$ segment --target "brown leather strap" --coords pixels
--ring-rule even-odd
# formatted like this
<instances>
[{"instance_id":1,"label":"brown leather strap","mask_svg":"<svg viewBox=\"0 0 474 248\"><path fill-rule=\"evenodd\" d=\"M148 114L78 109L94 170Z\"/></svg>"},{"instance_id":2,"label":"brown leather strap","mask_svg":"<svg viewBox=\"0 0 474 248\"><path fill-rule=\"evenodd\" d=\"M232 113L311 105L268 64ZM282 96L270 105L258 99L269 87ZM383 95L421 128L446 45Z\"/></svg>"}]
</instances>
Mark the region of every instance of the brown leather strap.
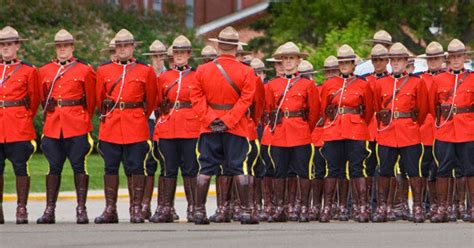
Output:
<instances>
[{"instance_id":1,"label":"brown leather strap","mask_svg":"<svg viewBox=\"0 0 474 248\"><path fill-rule=\"evenodd\" d=\"M404 112L394 111L393 113L393 117L394 119L411 118L413 117L413 113L415 112L412 111L408 112Z\"/></svg>"},{"instance_id":2,"label":"brown leather strap","mask_svg":"<svg viewBox=\"0 0 474 248\"><path fill-rule=\"evenodd\" d=\"M218 61L216 58L213 62L221 73L225 79L238 95L240 96L241 92L241 91L238 87L230 77L223 67L222 66Z\"/></svg>"},{"instance_id":3,"label":"brown leather strap","mask_svg":"<svg viewBox=\"0 0 474 248\"><path fill-rule=\"evenodd\" d=\"M466 78L468 76L469 72L467 72L467 71L463 73L462 77L458 80L457 85L456 87L456 85L449 91L447 95L446 95L444 100L447 101L449 98L454 92L455 88L459 87L463 82Z\"/></svg>"},{"instance_id":4,"label":"brown leather strap","mask_svg":"<svg viewBox=\"0 0 474 248\"><path fill-rule=\"evenodd\" d=\"M230 104L221 104L209 103L209 105L212 109L219 110L230 110L232 109L234 105Z\"/></svg>"},{"instance_id":5,"label":"brown leather strap","mask_svg":"<svg viewBox=\"0 0 474 248\"><path fill-rule=\"evenodd\" d=\"M179 80L179 78L175 80L166 88L163 95L165 99L166 98L169 92L174 86L178 84ZM189 69L183 73L181 77L181 80L191 72L191 69Z\"/></svg>"},{"instance_id":6,"label":"brown leather strap","mask_svg":"<svg viewBox=\"0 0 474 248\"><path fill-rule=\"evenodd\" d=\"M6 101L0 100L0 108L14 107L23 106L27 106L27 104L25 100L23 98L22 100L10 101Z\"/></svg>"},{"instance_id":7,"label":"brown leather strap","mask_svg":"<svg viewBox=\"0 0 474 248\"><path fill-rule=\"evenodd\" d=\"M447 112L451 111L451 106L452 108L452 112L453 114L470 113L474 113L474 105L464 107L460 107L448 105L441 105L441 111L443 112Z\"/></svg>"},{"instance_id":8,"label":"brown leather strap","mask_svg":"<svg viewBox=\"0 0 474 248\"><path fill-rule=\"evenodd\" d=\"M340 114L360 114L360 108L344 107L340 107L337 109L337 113Z\"/></svg>"},{"instance_id":9,"label":"brown leather strap","mask_svg":"<svg viewBox=\"0 0 474 248\"><path fill-rule=\"evenodd\" d=\"M171 102L168 104L168 108L170 108L170 109L174 107L176 109L188 109L192 108L192 103L190 102L186 102L178 101L175 107L175 102Z\"/></svg>"},{"instance_id":10,"label":"brown leather strap","mask_svg":"<svg viewBox=\"0 0 474 248\"><path fill-rule=\"evenodd\" d=\"M144 102L119 102L118 104L118 108L121 110L126 109L140 108L144 108Z\"/></svg>"},{"instance_id":11,"label":"brown leather strap","mask_svg":"<svg viewBox=\"0 0 474 248\"><path fill-rule=\"evenodd\" d=\"M124 74L122 74L116 79L107 93L108 96L112 96L111 95L118 84L126 75L129 71L130 71L137 65L136 62L133 62L126 70ZM105 88L105 83L104 86Z\"/></svg>"},{"instance_id":12,"label":"brown leather strap","mask_svg":"<svg viewBox=\"0 0 474 248\"><path fill-rule=\"evenodd\" d=\"M397 95L404 85L407 83L410 76L408 75L407 75L399 86L400 87L396 88L395 93L388 98L384 103L383 107L387 107L390 102L392 101L394 96L398 96Z\"/></svg>"},{"instance_id":13,"label":"brown leather strap","mask_svg":"<svg viewBox=\"0 0 474 248\"><path fill-rule=\"evenodd\" d=\"M305 110L290 111L286 110L284 111L280 111L279 113L279 117L291 118L298 117L304 117L305 115ZM275 115L276 115L276 111L272 111L272 114Z\"/></svg>"}]
</instances>

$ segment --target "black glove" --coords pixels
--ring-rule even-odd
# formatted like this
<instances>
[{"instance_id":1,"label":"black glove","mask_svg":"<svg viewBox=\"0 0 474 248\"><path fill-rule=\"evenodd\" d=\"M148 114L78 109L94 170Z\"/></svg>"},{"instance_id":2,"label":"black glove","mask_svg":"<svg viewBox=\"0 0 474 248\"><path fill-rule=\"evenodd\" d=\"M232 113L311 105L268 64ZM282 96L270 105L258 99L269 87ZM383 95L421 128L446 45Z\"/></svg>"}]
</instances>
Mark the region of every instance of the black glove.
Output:
<instances>
[{"instance_id":1,"label":"black glove","mask_svg":"<svg viewBox=\"0 0 474 248\"><path fill-rule=\"evenodd\" d=\"M215 119L214 122L213 120L209 126L212 132L218 133L222 133L226 131L228 129L224 122L223 121L219 119Z\"/></svg>"}]
</instances>

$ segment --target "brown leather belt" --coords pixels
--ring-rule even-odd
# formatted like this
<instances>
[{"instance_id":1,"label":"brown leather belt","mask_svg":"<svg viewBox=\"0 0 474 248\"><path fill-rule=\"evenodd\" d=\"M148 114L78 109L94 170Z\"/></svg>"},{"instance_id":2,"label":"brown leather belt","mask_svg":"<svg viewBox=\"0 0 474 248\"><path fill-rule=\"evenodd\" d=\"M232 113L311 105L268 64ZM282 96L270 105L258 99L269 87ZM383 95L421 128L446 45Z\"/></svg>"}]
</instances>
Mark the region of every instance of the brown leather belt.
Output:
<instances>
[{"instance_id":1,"label":"brown leather belt","mask_svg":"<svg viewBox=\"0 0 474 248\"><path fill-rule=\"evenodd\" d=\"M394 111L393 114L393 118L395 119L408 118L412 118L413 116L413 111L408 112L404 112Z\"/></svg>"},{"instance_id":2,"label":"brown leather belt","mask_svg":"<svg viewBox=\"0 0 474 248\"><path fill-rule=\"evenodd\" d=\"M22 100L10 101L8 101L0 100L0 108L14 107L23 106L27 106L27 104L23 98Z\"/></svg>"},{"instance_id":3,"label":"brown leather belt","mask_svg":"<svg viewBox=\"0 0 474 248\"><path fill-rule=\"evenodd\" d=\"M209 103L209 105L212 109L219 110L230 110L232 109L234 105L230 104L221 104Z\"/></svg>"},{"instance_id":4,"label":"brown leather belt","mask_svg":"<svg viewBox=\"0 0 474 248\"><path fill-rule=\"evenodd\" d=\"M118 106L120 110L127 109L140 108L144 108L144 102L119 102Z\"/></svg>"},{"instance_id":5,"label":"brown leather belt","mask_svg":"<svg viewBox=\"0 0 474 248\"><path fill-rule=\"evenodd\" d=\"M469 113L473 113L474 111L474 105L469 106L465 107L460 107L449 105L441 105L441 111L447 113L449 113L451 110L452 107L452 113L454 114Z\"/></svg>"},{"instance_id":6,"label":"brown leather belt","mask_svg":"<svg viewBox=\"0 0 474 248\"><path fill-rule=\"evenodd\" d=\"M342 115L343 114L360 114L360 108L344 107L341 107L337 108L337 113Z\"/></svg>"},{"instance_id":7,"label":"brown leather belt","mask_svg":"<svg viewBox=\"0 0 474 248\"><path fill-rule=\"evenodd\" d=\"M174 107L176 108L174 109L187 109L192 108L192 103L190 102L186 102L178 101L177 103L176 101L176 106L175 106L175 102L169 102L168 107L170 109Z\"/></svg>"},{"instance_id":8,"label":"brown leather belt","mask_svg":"<svg viewBox=\"0 0 474 248\"><path fill-rule=\"evenodd\" d=\"M85 101L84 98L80 98L82 99L50 99L48 105L48 106L52 107L56 107L56 106L60 107L69 106L80 106L84 105ZM43 101L43 106L45 106L46 101Z\"/></svg>"}]
</instances>

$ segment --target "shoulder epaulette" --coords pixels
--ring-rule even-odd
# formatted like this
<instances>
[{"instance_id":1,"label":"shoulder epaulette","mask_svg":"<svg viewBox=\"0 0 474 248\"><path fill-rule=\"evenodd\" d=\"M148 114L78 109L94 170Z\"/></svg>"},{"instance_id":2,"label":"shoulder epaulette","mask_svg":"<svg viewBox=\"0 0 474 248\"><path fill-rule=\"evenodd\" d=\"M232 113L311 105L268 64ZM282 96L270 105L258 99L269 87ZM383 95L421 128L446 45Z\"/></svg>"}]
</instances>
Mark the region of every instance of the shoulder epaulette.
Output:
<instances>
[{"instance_id":1,"label":"shoulder epaulette","mask_svg":"<svg viewBox=\"0 0 474 248\"><path fill-rule=\"evenodd\" d=\"M356 75L356 77L365 81L367 81L367 78L366 80L365 76Z\"/></svg>"},{"instance_id":2,"label":"shoulder epaulette","mask_svg":"<svg viewBox=\"0 0 474 248\"><path fill-rule=\"evenodd\" d=\"M30 63L25 61L21 61L20 63L24 65L26 65L30 67L33 67L34 69L35 66L31 64Z\"/></svg>"},{"instance_id":3,"label":"shoulder epaulette","mask_svg":"<svg viewBox=\"0 0 474 248\"><path fill-rule=\"evenodd\" d=\"M420 78L420 75L415 73L410 73L407 75L415 77Z\"/></svg>"},{"instance_id":4,"label":"shoulder epaulette","mask_svg":"<svg viewBox=\"0 0 474 248\"><path fill-rule=\"evenodd\" d=\"M367 73L360 76L363 77L364 77L364 78L368 76L372 75L372 73Z\"/></svg>"}]
</instances>

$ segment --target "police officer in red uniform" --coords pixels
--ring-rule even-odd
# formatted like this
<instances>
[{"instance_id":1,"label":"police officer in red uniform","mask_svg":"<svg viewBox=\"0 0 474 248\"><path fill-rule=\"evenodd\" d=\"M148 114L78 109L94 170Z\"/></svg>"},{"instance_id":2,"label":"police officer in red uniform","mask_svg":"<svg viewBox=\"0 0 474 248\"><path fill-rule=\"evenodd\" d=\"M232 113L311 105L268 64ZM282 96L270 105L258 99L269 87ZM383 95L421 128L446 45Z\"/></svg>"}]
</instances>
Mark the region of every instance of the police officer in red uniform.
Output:
<instances>
[{"instance_id":1,"label":"police officer in red uniform","mask_svg":"<svg viewBox=\"0 0 474 248\"><path fill-rule=\"evenodd\" d=\"M17 31L10 26L6 26L0 32L0 53L2 57L0 64L0 177L0 224L4 224L4 218L2 205L4 180L3 176L6 159L11 160L16 178L17 203L16 216L16 224L28 224L28 215L26 207L28 198L30 182L29 169L28 163L36 149L36 144L35 140L36 136L33 124L33 119L36 113L39 102L39 97L37 91L37 72L35 67L17 58L17 53L21 46L21 42L27 40L20 37Z\"/></svg>"},{"instance_id":2,"label":"police officer in red uniform","mask_svg":"<svg viewBox=\"0 0 474 248\"><path fill-rule=\"evenodd\" d=\"M421 140L424 147L424 153L422 163L422 174L426 182L423 192L427 192L429 207L426 217L429 219L436 213L438 204L436 194L436 176L437 168L434 161L432 150L432 146L434 142L434 131L435 133L434 117L429 113L428 113L424 122L420 129ZM420 74L419 75L425 83L428 90L429 91L433 83L434 77L444 71L443 67L446 57L446 55L441 44L433 40L426 48L426 53L418 57L426 59L428 67L427 71Z\"/></svg>"},{"instance_id":3,"label":"police officer in red uniform","mask_svg":"<svg viewBox=\"0 0 474 248\"><path fill-rule=\"evenodd\" d=\"M137 42L128 30L122 29L116 34L115 38L117 61L109 62L98 67L97 74L96 99L100 112L99 143L98 148L104 160L105 166L104 184L105 188L106 206L103 214L95 219L95 224L110 223L118 223L118 218L116 206L119 179L118 175L120 163L123 161L125 172L131 174L132 194L133 199L130 214L130 223L143 223L142 204L145 181L145 176L147 175L146 160L152 145L150 140L147 120L154 108L157 97L156 90L156 76L151 66L139 62L134 59L133 54Z\"/></svg>"},{"instance_id":4,"label":"police officer in red uniform","mask_svg":"<svg viewBox=\"0 0 474 248\"><path fill-rule=\"evenodd\" d=\"M377 156L380 163L379 176L377 180L378 205L373 222L385 222L387 212L391 206L386 206L389 188L390 178L396 176L395 164L399 161L407 173L413 194L413 222L418 223L424 222L424 212L422 206L422 179L421 164L424 150L421 143L420 128L426 116L428 108L427 103L428 98L427 91L424 81L417 76L405 73L409 55L407 49L400 43L395 43L390 49L389 55L392 68L392 74L378 79L375 84L374 95L378 130L377 135Z\"/></svg>"},{"instance_id":5,"label":"police officer in red uniform","mask_svg":"<svg viewBox=\"0 0 474 248\"><path fill-rule=\"evenodd\" d=\"M434 158L438 168L438 173L436 181L437 186L438 206L438 210L436 214L431 217L431 222L448 222L448 216L447 210L448 206L448 182L453 169L457 167L461 168L466 179L471 200L474 199L474 160L473 156L474 146L474 74L464 68L464 63L469 52L461 41L454 39L448 44L448 54L449 70L436 75L430 90L430 110L432 115L435 116L435 141L433 147ZM469 222L474 222L474 204L471 205Z\"/></svg>"},{"instance_id":6,"label":"police officer in red uniform","mask_svg":"<svg viewBox=\"0 0 474 248\"><path fill-rule=\"evenodd\" d=\"M280 51L276 58L282 60L285 72L284 77L277 78L269 83L266 93L265 108L269 115L270 122L269 127L272 135L269 153L275 169L273 183L276 205L273 221L280 222L286 222L288 218L284 205L286 182L290 170L296 173L299 178L295 177L301 190L301 211L298 217L300 222L309 222L309 196L311 188L312 168L312 161L314 153L314 148L311 144L311 133L319 117L319 93L313 81L298 75L297 68L300 62L300 58L305 58L307 54L301 53L298 47L292 42L288 42L280 47ZM296 198L296 190L292 192L289 188L288 197ZM294 201L289 201L289 208L295 208Z\"/></svg>"},{"instance_id":7,"label":"police officer in red uniform","mask_svg":"<svg viewBox=\"0 0 474 248\"><path fill-rule=\"evenodd\" d=\"M87 170L87 158L93 148L93 141L90 135L92 128L91 120L95 109L95 89L96 77L93 69L90 65L73 57L75 38L67 31L63 29L56 33L54 43L49 43L55 46L57 58L46 64L39 69L39 91L43 107L43 116L44 120L43 135L41 142L41 148L49 162L49 172L46 178L46 188L47 204L43 216L37 219L37 224L50 224L55 223L55 209L61 181L61 175L65 160L69 160L73 169L77 198L76 216L78 224L85 224L89 222L86 209L86 204L89 176Z\"/></svg>"},{"instance_id":8,"label":"police officer in red uniform","mask_svg":"<svg viewBox=\"0 0 474 248\"><path fill-rule=\"evenodd\" d=\"M201 132L197 149L200 168L197 180L195 211L194 220L196 224L210 224L206 214L205 205L211 177L217 174L222 164L223 175L231 175L236 182L243 211L241 218L241 224L255 224L259 221L252 213L248 196L249 186L248 155L251 151L251 145L248 140L248 120L245 116L253 101L256 88L256 78L252 69L236 60L235 56L239 42L239 34L233 27L227 27L219 33L218 39L210 39L218 43L218 59L200 66L197 70L195 78L194 87L190 93L192 105L200 117L201 125Z\"/></svg>"},{"instance_id":9,"label":"police officer in red uniform","mask_svg":"<svg viewBox=\"0 0 474 248\"><path fill-rule=\"evenodd\" d=\"M193 109L190 101L189 94L193 87L192 83L196 72L188 65L188 61L191 56L192 48L191 42L184 36L180 35L173 42L172 46L173 52L174 68L162 73L158 79L158 90L163 99L157 109L157 118L154 136L155 143L154 150L155 157L161 157L162 167L160 178L163 182L162 187L159 192L163 194L163 202L162 206L157 208L155 215L150 218L150 222L158 223L169 222L173 222L173 215L174 199L176 188L178 169L180 169L183 177L184 187L188 204L187 211L187 222L194 222L194 200L196 181L198 166L195 149L199 135L200 122L197 114Z\"/></svg>"},{"instance_id":10,"label":"police officer in red uniform","mask_svg":"<svg viewBox=\"0 0 474 248\"><path fill-rule=\"evenodd\" d=\"M369 219L366 194L366 161L371 152L368 146L369 135L367 126L373 116L372 93L370 86L364 78L353 75L356 56L352 48L346 44L338 49L337 56L341 75L328 80L323 84L321 94L321 110L325 120L323 136L324 144L321 152L327 163L327 170L324 181L324 208L320 218L320 222L329 222L331 218L331 212L332 198L336 187L337 179L344 180L354 180L359 199L360 209L358 221L366 223ZM349 216L347 205L348 187L347 183L341 187L339 197L339 220L348 222Z\"/></svg>"}]
</instances>

